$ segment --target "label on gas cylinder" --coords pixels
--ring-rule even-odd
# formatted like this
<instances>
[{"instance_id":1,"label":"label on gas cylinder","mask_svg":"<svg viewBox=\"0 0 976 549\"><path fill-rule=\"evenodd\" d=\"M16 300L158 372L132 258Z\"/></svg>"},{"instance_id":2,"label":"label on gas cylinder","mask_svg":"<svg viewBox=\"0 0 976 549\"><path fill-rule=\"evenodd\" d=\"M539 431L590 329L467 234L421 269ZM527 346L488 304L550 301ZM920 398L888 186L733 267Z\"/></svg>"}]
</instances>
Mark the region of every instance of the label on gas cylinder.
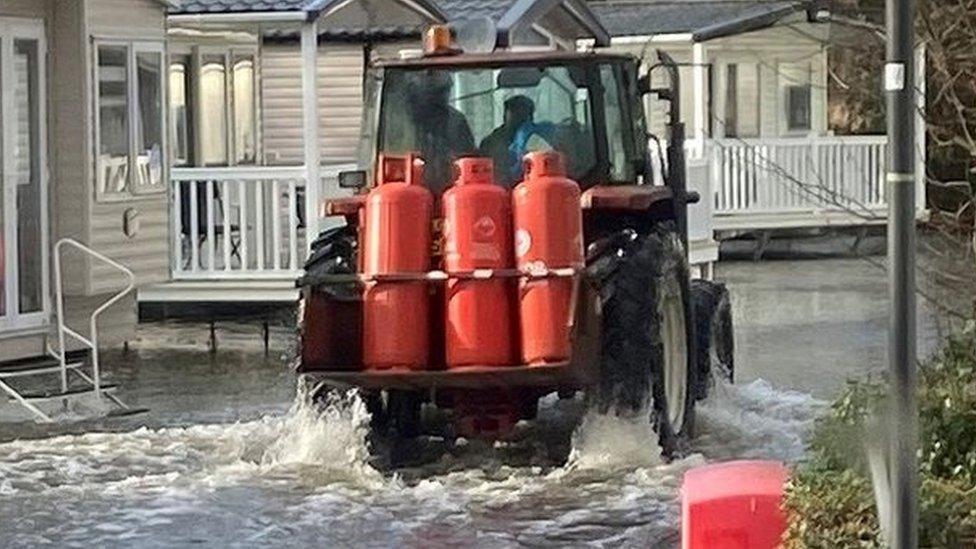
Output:
<instances>
[{"instance_id":1,"label":"label on gas cylinder","mask_svg":"<svg viewBox=\"0 0 976 549\"><path fill-rule=\"evenodd\" d=\"M515 234L516 252L517 257L521 258L527 254L531 248L532 240L530 233L524 229L518 229Z\"/></svg>"},{"instance_id":2,"label":"label on gas cylinder","mask_svg":"<svg viewBox=\"0 0 976 549\"><path fill-rule=\"evenodd\" d=\"M475 224L474 239L481 241L489 241L494 237L496 229L496 223L490 216L486 215L480 218Z\"/></svg>"},{"instance_id":3,"label":"label on gas cylinder","mask_svg":"<svg viewBox=\"0 0 976 549\"><path fill-rule=\"evenodd\" d=\"M440 260L444 254L445 240L445 235L450 232L450 228L446 219L442 218L433 218L431 222L431 253L433 264L439 264Z\"/></svg>"}]
</instances>

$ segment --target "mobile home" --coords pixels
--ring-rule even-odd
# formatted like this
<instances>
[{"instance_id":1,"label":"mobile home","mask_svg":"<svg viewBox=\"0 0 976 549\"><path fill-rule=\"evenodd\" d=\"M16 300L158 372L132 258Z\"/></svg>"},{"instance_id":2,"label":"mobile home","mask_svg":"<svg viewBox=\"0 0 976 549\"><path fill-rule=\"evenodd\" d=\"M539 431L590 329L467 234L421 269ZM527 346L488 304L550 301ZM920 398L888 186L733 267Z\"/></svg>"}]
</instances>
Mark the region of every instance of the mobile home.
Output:
<instances>
[{"instance_id":1,"label":"mobile home","mask_svg":"<svg viewBox=\"0 0 976 549\"><path fill-rule=\"evenodd\" d=\"M68 238L128 265L140 285L168 278L168 182L165 67L166 11L173 4L158 0L6 0L0 4L0 114L3 194L0 203L0 344L0 361L43 355L51 338L56 300L51 249L59 239ZM63 248L63 286L65 317L80 334L87 334L88 315L126 286L128 280L111 265L75 248ZM129 293L101 316L102 341L120 341L132 335L136 320L134 295Z\"/></svg>"}]
</instances>

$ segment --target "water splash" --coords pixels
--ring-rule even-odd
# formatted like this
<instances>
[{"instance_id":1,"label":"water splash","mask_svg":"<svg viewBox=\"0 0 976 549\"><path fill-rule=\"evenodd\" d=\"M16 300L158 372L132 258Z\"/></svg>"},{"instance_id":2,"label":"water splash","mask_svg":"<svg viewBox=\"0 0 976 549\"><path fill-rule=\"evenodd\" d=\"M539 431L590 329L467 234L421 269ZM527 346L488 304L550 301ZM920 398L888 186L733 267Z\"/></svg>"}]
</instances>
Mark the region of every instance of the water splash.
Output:
<instances>
[{"instance_id":1,"label":"water splash","mask_svg":"<svg viewBox=\"0 0 976 549\"><path fill-rule=\"evenodd\" d=\"M697 405L697 435L693 442L693 450L703 455L686 457L688 467L705 459L709 461L750 458L795 461L802 459L806 451L806 441L815 419L827 404L807 394L778 388L761 379L746 384L736 385L716 376L708 398ZM586 412L574 433L566 470L613 470L657 467L663 463L657 438L646 412L624 417L590 411Z\"/></svg>"},{"instance_id":2,"label":"water splash","mask_svg":"<svg viewBox=\"0 0 976 549\"><path fill-rule=\"evenodd\" d=\"M620 416L613 414L606 414L591 410L584 415L573 436L571 449L565 469L570 470L585 470L589 469L612 470L627 468L652 467L661 463L658 439L646 412L639 412L632 416Z\"/></svg>"},{"instance_id":3,"label":"water splash","mask_svg":"<svg viewBox=\"0 0 976 549\"><path fill-rule=\"evenodd\" d=\"M717 460L749 458L797 461L804 456L806 449L806 440L815 419L827 404L808 394L775 387L765 380L760 379L744 384L732 384L722 378L716 378L709 397L698 404L697 413L698 434L693 446L710 460Z\"/></svg>"},{"instance_id":4,"label":"water splash","mask_svg":"<svg viewBox=\"0 0 976 549\"><path fill-rule=\"evenodd\" d=\"M370 454L368 439L370 424L370 415L364 403L356 391L333 392L326 395L324 402L314 403L307 396L307 390L300 388L291 409L278 423L278 436L271 440L261 459L262 466L269 467L297 464L318 465L333 468L347 468L357 472L371 475L377 472L367 464Z\"/></svg>"}]
</instances>

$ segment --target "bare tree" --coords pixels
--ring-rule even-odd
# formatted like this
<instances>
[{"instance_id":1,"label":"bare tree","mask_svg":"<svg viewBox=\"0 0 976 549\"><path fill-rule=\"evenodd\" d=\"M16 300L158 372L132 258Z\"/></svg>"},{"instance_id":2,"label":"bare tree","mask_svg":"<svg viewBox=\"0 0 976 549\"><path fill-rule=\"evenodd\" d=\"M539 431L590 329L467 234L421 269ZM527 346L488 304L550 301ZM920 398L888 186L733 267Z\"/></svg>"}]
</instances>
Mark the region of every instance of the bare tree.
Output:
<instances>
[{"instance_id":1,"label":"bare tree","mask_svg":"<svg viewBox=\"0 0 976 549\"><path fill-rule=\"evenodd\" d=\"M927 136L927 188L932 215L921 238L919 290L926 293L950 316L973 318L976 314L976 146L976 0L919 0L916 22L918 39L926 46L927 86L924 113ZM881 82L884 53L884 0L841 0L834 5L834 30L830 45L830 121L833 128L841 133L877 133L884 129L884 99Z\"/></svg>"}]
</instances>

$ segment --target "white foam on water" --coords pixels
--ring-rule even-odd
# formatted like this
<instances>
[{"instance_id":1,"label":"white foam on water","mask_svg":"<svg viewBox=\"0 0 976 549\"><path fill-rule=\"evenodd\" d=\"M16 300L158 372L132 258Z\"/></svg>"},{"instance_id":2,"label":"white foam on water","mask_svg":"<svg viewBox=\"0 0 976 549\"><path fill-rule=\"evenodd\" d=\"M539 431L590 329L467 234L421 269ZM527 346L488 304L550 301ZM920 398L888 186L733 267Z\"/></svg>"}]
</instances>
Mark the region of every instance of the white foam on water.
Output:
<instances>
[{"instance_id":1,"label":"white foam on water","mask_svg":"<svg viewBox=\"0 0 976 549\"><path fill-rule=\"evenodd\" d=\"M699 404L697 410L697 422L698 434L693 446L711 460L719 460L743 458L773 459L791 462L802 459L806 450L805 441L816 418L826 406L825 402L805 393L777 388L762 379L743 384L733 384L716 377L714 386L708 398Z\"/></svg>"},{"instance_id":2,"label":"white foam on water","mask_svg":"<svg viewBox=\"0 0 976 549\"><path fill-rule=\"evenodd\" d=\"M573 436L571 449L565 468L569 470L584 470L588 469L609 470L624 468L651 467L661 463L660 452L657 436L652 427L647 411L639 412L633 416L621 416L589 411L583 417Z\"/></svg>"},{"instance_id":3,"label":"white foam on water","mask_svg":"<svg viewBox=\"0 0 976 549\"><path fill-rule=\"evenodd\" d=\"M717 376L708 398L698 404L696 410L696 436L692 448L709 461L732 459L769 459L791 461L802 459L806 451L805 441L816 418L827 404L805 393L778 388L761 379L740 385L733 384ZM657 436L647 418L649 414L645 412L623 417L612 414L602 414L592 410L585 413L573 436L572 447L565 470L603 470L653 468L662 464Z\"/></svg>"},{"instance_id":4,"label":"white foam on water","mask_svg":"<svg viewBox=\"0 0 976 549\"><path fill-rule=\"evenodd\" d=\"M102 490L143 490L162 485L171 486L201 484L211 488L239 481L250 476L300 472L305 465L316 470L320 481L337 480L372 484L383 477L367 463L369 452L367 441L369 415L359 396L349 393L334 396L323 406L310 405L303 396L299 396L289 412L283 415L270 415L248 422L170 427L157 429L141 428L125 433L91 433L59 436L46 439L18 440L0 444L0 483L7 494L20 490L67 490L97 486Z\"/></svg>"},{"instance_id":5,"label":"white foam on water","mask_svg":"<svg viewBox=\"0 0 976 549\"><path fill-rule=\"evenodd\" d=\"M370 424L370 415L362 399L354 392L329 394L323 405L314 404L300 391L291 409L280 421L278 435L270 441L261 459L261 465L265 467L299 464L324 466L347 470L354 475L375 478L379 473L367 464L370 454L368 439Z\"/></svg>"}]
</instances>

